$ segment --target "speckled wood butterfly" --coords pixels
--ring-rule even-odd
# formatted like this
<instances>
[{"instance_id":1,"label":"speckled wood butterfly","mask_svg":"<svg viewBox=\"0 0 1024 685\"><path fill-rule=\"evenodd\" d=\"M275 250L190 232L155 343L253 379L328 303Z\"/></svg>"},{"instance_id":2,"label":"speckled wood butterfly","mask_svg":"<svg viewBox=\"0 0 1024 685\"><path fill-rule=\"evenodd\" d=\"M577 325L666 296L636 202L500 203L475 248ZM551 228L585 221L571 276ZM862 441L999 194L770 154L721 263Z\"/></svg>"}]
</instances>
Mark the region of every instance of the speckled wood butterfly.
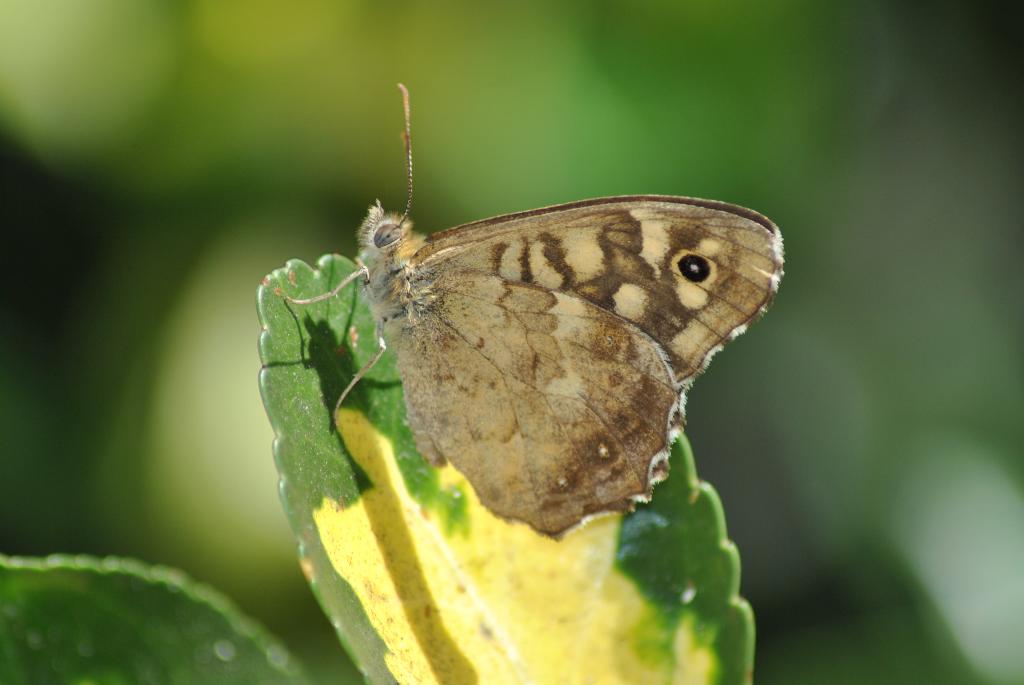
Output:
<instances>
[{"instance_id":1,"label":"speckled wood butterfly","mask_svg":"<svg viewBox=\"0 0 1024 685\"><path fill-rule=\"evenodd\" d=\"M412 174L408 92L402 86L409 193L404 215L386 214L377 202L360 228L362 267L329 293L299 303L326 300L356 278L378 323L379 354L352 380L353 386L389 345L394 349L403 383L409 424L423 456L437 466L449 460L473 485L482 503L499 516L527 523L542 534L558 536L597 513L628 510L651 496L653 484L667 476L668 449L684 421L685 392L713 355L764 312L781 282L783 262L781 234L772 221L753 211L721 202L669 196L643 195L598 198L494 217L423 237L411 233Z\"/></svg>"}]
</instances>

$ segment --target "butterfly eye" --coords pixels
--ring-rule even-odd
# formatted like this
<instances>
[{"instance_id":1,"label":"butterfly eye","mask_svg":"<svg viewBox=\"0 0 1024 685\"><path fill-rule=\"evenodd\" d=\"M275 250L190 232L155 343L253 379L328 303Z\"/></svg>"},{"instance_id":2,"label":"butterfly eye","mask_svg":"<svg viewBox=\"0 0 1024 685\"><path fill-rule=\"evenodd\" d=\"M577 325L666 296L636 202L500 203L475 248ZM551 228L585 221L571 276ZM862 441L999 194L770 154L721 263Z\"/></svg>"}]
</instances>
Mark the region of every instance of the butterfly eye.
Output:
<instances>
[{"instance_id":1,"label":"butterfly eye","mask_svg":"<svg viewBox=\"0 0 1024 685\"><path fill-rule=\"evenodd\" d=\"M390 222L380 224L375 230L373 240L375 247L380 248L386 247L398 240L401 236L401 228L397 223Z\"/></svg>"},{"instance_id":2,"label":"butterfly eye","mask_svg":"<svg viewBox=\"0 0 1024 685\"><path fill-rule=\"evenodd\" d=\"M698 255L692 254L688 254L679 260L677 264L679 270L683 277L692 282L698 283L703 281L708 278L711 270L709 263L706 259Z\"/></svg>"}]
</instances>

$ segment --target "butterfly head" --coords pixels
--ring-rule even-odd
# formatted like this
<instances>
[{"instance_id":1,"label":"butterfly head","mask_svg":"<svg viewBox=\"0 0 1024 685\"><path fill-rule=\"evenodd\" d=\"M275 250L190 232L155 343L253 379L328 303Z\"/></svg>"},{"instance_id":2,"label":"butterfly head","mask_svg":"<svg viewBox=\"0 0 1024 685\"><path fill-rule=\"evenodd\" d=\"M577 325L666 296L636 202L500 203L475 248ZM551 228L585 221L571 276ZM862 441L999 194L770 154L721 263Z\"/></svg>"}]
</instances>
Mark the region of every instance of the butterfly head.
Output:
<instances>
[{"instance_id":1,"label":"butterfly head","mask_svg":"<svg viewBox=\"0 0 1024 685\"><path fill-rule=\"evenodd\" d=\"M399 215L385 213L380 203L378 202L370 208L367 218L364 221L360 231L360 240L363 250L368 253L374 254L382 252L386 253L397 251L411 232L411 222Z\"/></svg>"}]
</instances>

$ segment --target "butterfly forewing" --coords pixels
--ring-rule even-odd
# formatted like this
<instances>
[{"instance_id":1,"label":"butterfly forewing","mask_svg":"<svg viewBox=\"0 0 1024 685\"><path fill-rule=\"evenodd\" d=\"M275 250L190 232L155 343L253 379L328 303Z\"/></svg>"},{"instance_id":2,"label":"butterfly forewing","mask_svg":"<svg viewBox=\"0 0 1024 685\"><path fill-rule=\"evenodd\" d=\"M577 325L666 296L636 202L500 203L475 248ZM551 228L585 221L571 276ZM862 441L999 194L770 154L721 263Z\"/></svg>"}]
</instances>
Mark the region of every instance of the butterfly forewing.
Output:
<instances>
[{"instance_id":1,"label":"butterfly forewing","mask_svg":"<svg viewBox=\"0 0 1024 685\"><path fill-rule=\"evenodd\" d=\"M663 196L629 196L580 202L480 221L431 236L413 260L428 279L441 270L448 272L467 270L494 273L509 281L527 283L583 298L641 329L659 344L671 363L677 383L687 382L703 368L712 353L766 309L782 275L782 244L778 229L765 217L746 209L718 202ZM699 280L688 278L682 271L695 260L703 260L707 273Z\"/></svg>"}]
</instances>

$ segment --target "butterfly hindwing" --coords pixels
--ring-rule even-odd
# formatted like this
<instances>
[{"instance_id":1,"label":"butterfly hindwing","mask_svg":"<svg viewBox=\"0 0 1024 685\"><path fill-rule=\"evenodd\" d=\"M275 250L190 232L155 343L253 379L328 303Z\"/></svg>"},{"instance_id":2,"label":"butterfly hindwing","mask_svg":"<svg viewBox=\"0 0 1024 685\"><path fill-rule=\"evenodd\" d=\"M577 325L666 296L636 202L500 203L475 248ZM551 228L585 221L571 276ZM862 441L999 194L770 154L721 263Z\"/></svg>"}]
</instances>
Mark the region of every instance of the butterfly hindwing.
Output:
<instances>
[{"instance_id":1,"label":"butterfly hindwing","mask_svg":"<svg viewBox=\"0 0 1024 685\"><path fill-rule=\"evenodd\" d=\"M434 299L427 313L395 341L408 409L408 418L420 450L436 464L446 458L470 480L482 502L498 515L524 521L545 534L558 535L594 513L629 509L636 498L650 496L656 455L667 456L669 423L676 412L678 393L668 367L653 341L639 330L584 299L532 284L508 281L495 274L462 270L445 272L434 281Z\"/></svg>"}]
</instances>

